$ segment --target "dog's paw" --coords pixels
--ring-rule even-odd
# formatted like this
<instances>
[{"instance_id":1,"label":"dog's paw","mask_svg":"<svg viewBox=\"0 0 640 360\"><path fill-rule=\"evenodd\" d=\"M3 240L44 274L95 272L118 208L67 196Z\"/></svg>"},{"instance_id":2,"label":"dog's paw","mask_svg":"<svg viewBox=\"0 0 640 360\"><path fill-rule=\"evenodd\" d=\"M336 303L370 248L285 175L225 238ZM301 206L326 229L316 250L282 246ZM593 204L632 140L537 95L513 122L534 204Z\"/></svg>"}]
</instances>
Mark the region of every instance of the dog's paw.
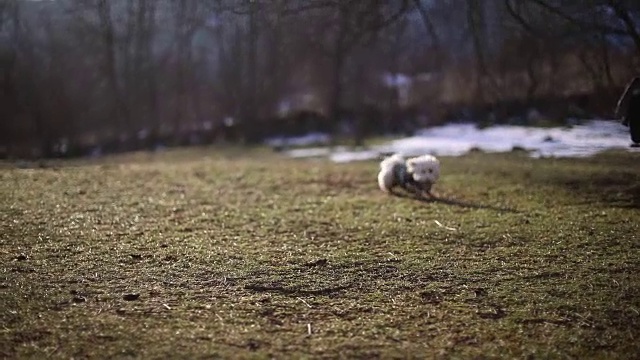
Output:
<instances>
[{"instance_id":1,"label":"dog's paw","mask_svg":"<svg viewBox=\"0 0 640 360\"><path fill-rule=\"evenodd\" d=\"M436 193L432 192L425 192L424 195L425 198L432 199L437 199L438 197L438 195Z\"/></svg>"}]
</instances>

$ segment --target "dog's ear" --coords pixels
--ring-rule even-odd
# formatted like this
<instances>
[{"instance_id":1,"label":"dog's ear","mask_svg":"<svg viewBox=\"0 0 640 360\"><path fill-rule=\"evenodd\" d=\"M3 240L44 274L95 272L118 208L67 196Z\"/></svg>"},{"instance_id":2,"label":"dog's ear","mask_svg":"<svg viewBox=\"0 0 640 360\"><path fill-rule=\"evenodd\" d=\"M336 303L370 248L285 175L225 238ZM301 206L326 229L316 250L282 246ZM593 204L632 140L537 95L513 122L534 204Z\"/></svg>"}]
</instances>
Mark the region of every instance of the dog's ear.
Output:
<instances>
[{"instance_id":1,"label":"dog's ear","mask_svg":"<svg viewBox=\"0 0 640 360\"><path fill-rule=\"evenodd\" d=\"M410 159L406 161L407 168L412 169L415 167L415 161L414 159Z\"/></svg>"}]
</instances>

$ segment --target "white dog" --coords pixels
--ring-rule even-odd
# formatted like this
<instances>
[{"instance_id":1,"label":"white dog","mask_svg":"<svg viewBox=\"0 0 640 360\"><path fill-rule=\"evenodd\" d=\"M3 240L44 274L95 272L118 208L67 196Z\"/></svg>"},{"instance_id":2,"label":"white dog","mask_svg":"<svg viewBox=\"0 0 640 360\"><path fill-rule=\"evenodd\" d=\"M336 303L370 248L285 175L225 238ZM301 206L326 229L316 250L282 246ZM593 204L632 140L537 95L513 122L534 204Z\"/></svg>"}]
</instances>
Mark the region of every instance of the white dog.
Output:
<instances>
[{"instance_id":1,"label":"white dog","mask_svg":"<svg viewBox=\"0 0 640 360\"><path fill-rule=\"evenodd\" d=\"M431 155L424 155L417 157L406 159L397 153L383 160L380 164L380 171L378 175L378 184L381 190L390 194L395 186L399 186L418 195L426 194L432 197L431 189L438 179L440 174L440 164L438 159Z\"/></svg>"}]
</instances>

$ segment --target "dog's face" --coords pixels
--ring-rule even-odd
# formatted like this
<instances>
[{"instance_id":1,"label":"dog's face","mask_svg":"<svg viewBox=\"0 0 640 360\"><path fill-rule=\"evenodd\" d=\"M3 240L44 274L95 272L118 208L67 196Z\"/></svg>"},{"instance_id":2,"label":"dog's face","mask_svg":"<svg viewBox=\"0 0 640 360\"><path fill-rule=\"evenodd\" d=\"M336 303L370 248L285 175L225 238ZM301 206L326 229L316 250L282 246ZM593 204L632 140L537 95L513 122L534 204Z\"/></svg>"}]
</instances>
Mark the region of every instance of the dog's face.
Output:
<instances>
[{"instance_id":1,"label":"dog's face","mask_svg":"<svg viewBox=\"0 0 640 360\"><path fill-rule=\"evenodd\" d=\"M414 181L421 183L427 183L434 184L438 180L440 172L440 167L439 160L433 156L429 155L424 155L419 157L413 158L407 160L407 169L412 175Z\"/></svg>"}]
</instances>

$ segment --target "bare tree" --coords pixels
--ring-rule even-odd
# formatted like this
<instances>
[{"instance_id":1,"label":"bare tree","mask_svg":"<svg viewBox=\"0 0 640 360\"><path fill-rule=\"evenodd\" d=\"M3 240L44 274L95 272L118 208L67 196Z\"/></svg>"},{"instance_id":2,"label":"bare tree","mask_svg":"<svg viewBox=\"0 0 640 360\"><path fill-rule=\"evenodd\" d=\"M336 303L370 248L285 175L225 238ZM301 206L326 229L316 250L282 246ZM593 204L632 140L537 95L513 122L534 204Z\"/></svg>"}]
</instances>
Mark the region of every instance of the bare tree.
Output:
<instances>
[{"instance_id":1,"label":"bare tree","mask_svg":"<svg viewBox=\"0 0 640 360\"><path fill-rule=\"evenodd\" d=\"M637 22L631 14L640 12L640 4L636 1L630 0L600 0L578 1L536 0L526 0L521 3L530 6L536 6L545 17L552 16L564 23L568 30L581 35L596 34L625 36L632 40L635 45L636 52L640 55L640 31ZM541 33L543 32L524 14L519 11L524 6L519 6L512 0L504 0L510 12L521 25L532 32Z\"/></svg>"},{"instance_id":2,"label":"bare tree","mask_svg":"<svg viewBox=\"0 0 640 360\"><path fill-rule=\"evenodd\" d=\"M399 2L395 1L379 1L363 2L351 0L349 1L338 1L334 3L330 3L331 25L333 32L328 44L328 52L332 76L329 107L330 118L335 122L339 121L340 116L343 88L344 68L347 58L355 47L363 41L370 41L374 39L377 32L392 24L404 15L409 7L409 1L405 0Z\"/></svg>"},{"instance_id":3,"label":"bare tree","mask_svg":"<svg viewBox=\"0 0 640 360\"><path fill-rule=\"evenodd\" d=\"M17 106L17 92L14 72L15 70L17 54L16 47L18 43L19 19L19 15L16 2L0 2L0 35L8 40L1 43L0 52L0 115L5 121L0 122L0 153L4 158L10 151L11 141L12 134L15 138L17 132L14 126L14 122L9 119L15 119L18 111Z\"/></svg>"},{"instance_id":4,"label":"bare tree","mask_svg":"<svg viewBox=\"0 0 640 360\"><path fill-rule=\"evenodd\" d=\"M105 141L117 146L120 137L131 139L141 130L145 143L127 143L127 148L148 147L158 143L185 143L167 138L187 132L202 131L204 122L244 135L256 142L281 130L312 128L303 117L275 120L283 100L292 100L328 115L321 128L336 134L346 113L357 142L374 127L380 132L390 128L376 113L375 106L388 113L404 111L410 102L399 104L397 91L392 93L381 81L383 73L401 73L411 77L430 80L412 82L410 100L420 102L421 111L442 110L483 99L485 108L511 101L539 102L540 98L557 98L616 92L640 61L638 26L640 3L630 0L427 1L423 0L118 0L68 0L60 2L0 1L0 115L1 149L15 143L25 148L37 146L41 154L54 155L61 142L72 142L86 154L93 147L110 150ZM226 118L241 120L239 128ZM468 86L470 79L475 79L476 87Z\"/></svg>"},{"instance_id":5,"label":"bare tree","mask_svg":"<svg viewBox=\"0 0 640 360\"><path fill-rule=\"evenodd\" d=\"M96 8L98 15L100 26L104 56L103 72L109 93L109 97L111 102L108 108L109 119L117 124L117 142L124 140L122 137L125 133L127 126L129 120L125 103L120 87L116 59L116 46L115 31L112 20L111 5L109 1L105 0L98 0Z\"/></svg>"}]
</instances>

